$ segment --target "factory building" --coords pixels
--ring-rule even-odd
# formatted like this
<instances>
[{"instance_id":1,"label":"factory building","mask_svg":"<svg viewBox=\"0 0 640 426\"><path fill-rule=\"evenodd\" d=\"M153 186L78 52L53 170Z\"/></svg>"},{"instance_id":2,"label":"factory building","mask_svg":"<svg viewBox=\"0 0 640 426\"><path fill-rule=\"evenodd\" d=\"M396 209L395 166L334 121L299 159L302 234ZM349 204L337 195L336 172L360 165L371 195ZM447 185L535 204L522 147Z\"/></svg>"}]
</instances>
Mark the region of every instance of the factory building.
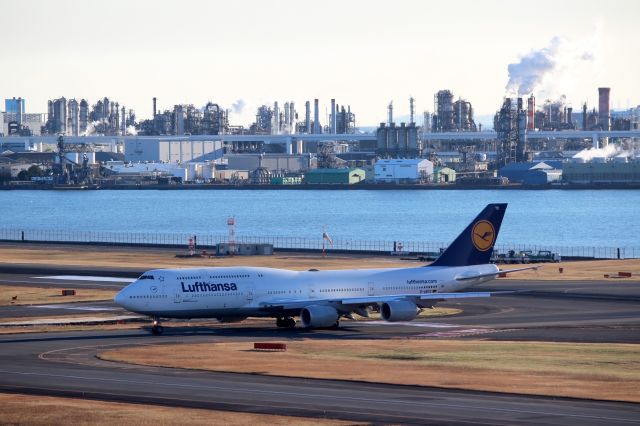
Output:
<instances>
[{"instance_id":1,"label":"factory building","mask_svg":"<svg viewBox=\"0 0 640 426\"><path fill-rule=\"evenodd\" d=\"M15 120L18 124L22 124L22 118L26 111L25 106L25 101L22 97L16 98L14 97L10 99L5 99L5 113L9 114L13 114Z\"/></svg>"},{"instance_id":2,"label":"factory building","mask_svg":"<svg viewBox=\"0 0 640 426\"><path fill-rule=\"evenodd\" d=\"M377 183L392 183L396 184L403 183L419 183L429 181L433 174L433 163L425 159L383 159L376 162L374 166L374 181Z\"/></svg>"},{"instance_id":3,"label":"factory building","mask_svg":"<svg viewBox=\"0 0 640 426\"><path fill-rule=\"evenodd\" d=\"M340 184L344 185L349 184L357 184L365 181L366 174L364 170L357 168L350 169L346 168L344 169L316 169L305 173L304 180L304 184Z\"/></svg>"},{"instance_id":4,"label":"factory building","mask_svg":"<svg viewBox=\"0 0 640 426\"><path fill-rule=\"evenodd\" d=\"M90 110L88 102L84 99L79 100L62 98L48 101L48 110L47 119L43 129L46 134L61 134L71 136L93 135L116 136L126 134L127 121L124 105L121 110L118 102L113 102L106 97L98 101ZM134 112L130 111L130 117Z\"/></svg>"},{"instance_id":5,"label":"factory building","mask_svg":"<svg viewBox=\"0 0 640 426\"><path fill-rule=\"evenodd\" d=\"M523 98L518 98L514 103L514 99L509 98L505 98L502 107L494 117L494 128L497 133L497 152L498 156L497 161L498 166L504 166L513 162L522 162L527 160L529 153L526 131L527 127L527 111L523 109Z\"/></svg>"},{"instance_id":6,"label":"factory building","mask_svg":"<svg viewBox=\"0 0 640 426\"><path fill-rule=\"evenodd\" d=\"M7 136L15 135L24 136L40 136L42 128L44 124L44 114L34 113L25 113L21 115L21 123L18 125L18 119L15 113L4 112L0 112L0 135Z\"/></svg>"},{"instance_id":7,"label":"factory building","mask_svg":"<svg viewBox=\"0 0 640 426\"><path fill-rule=\"evenodd\" d=\"M640 183L640 156L633 158L622 156L617 156L612 158L597 157L588 162L578 159L563 164L563 181L568 183L581 184L615 184Z\"/></svg>"},{"instance_id":8,"label":"factory building","mask_svg":"<svg viewBox=\"0 0 640 426\"><path fill-rule=\"evenodd\" d=\"M271 172L298 173L315 168L316 164L315 159L309 154L295 155L285 154L227 154L223 157L227 160L228 169L250 170L265 169Z\"/></svg>"},{"instance_id":9,"label":"factory building","mask_svg":"<svg viewBox=\"0 0 640 426\"><path fill-rule=\"evenodd\" d=\"M431 180L434 183L438 184L451 183L455 183L456 179L456 172L454 169L447 167L439 167L441 166L433 168L433 176Z\"/></svg>"},{"instance_id":10,"label":"factory building","mask_svg":"<svg viewBox=\"0 0 640 426\"><path fill-rule=\"evenodd\" d=\"M414 123L406 124L402 122L398 128L394 122L390 122L388 126L384 123L381 123L376 132L377 137L376 152L382 157L388 156L397 157L416 157L420 155L420 147L418 143L418 129Z\"/></svg>"},{"instance_id":11,"label":"factory building","mask_svg":"<svg viewBox=\"0 0 640 426\"><path fill-rule=\"evenodd\" d=\"M511 183L522 183L528 185L547 184L555 182L560 182L562 179L562 173L561 164L554 162L525 162L521 163L511 163L506 165L498 170L498 176L507 178Z\"/></svg>"},{"instance_id":12,"label":"factory building","mask_svg":"<svg viewBox=\"0 0 640 426\"><path fill-rule=\"evenodd\" d=\"M474 132L478 130L474 119L474 113L471 103L462 99L453 102L454 94L448 90L439 90L434 97L434 107L436 112L431 119L432 132Z\"/></svg>"},{"instance_id":13,"label":"factory building","mask_svg":"<svg viewBox=\"0 0 640 426\"><path fill-rule=\"evenodd\" d=\"M194 161L212 161L223 157L225 144L221 141L182 141L127 139L124 144L124 150L125 160L129 162L153 162L178 163L184 163Z\"/></svg>"},{"instance_id":14,"label":"factory building","mask_svg":"<svg viewBox=\"0 0 640 426\"><path fill-rule=\"evenodd\" d=\"M571 130L577 127L574 120L572 107L567 105L565 95L556 101L546 100L540 109L533 114L534 124L528 123L528 129L532 128L546 131L567 130ZM531 111L527 109L527 114L528 120L531 116ZM535 102L532 106L529 102L528 107L535 106ZM529 99L533 99L532 95Z\"/></svg>"}]
</instances>

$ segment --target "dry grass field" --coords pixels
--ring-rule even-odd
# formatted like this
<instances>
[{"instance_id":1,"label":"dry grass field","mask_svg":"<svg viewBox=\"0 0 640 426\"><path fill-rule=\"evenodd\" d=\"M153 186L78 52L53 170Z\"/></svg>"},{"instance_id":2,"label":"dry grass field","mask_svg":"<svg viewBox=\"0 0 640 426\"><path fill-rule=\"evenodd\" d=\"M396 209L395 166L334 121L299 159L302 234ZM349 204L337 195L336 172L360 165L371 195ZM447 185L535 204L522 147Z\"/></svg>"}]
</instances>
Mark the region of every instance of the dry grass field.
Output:
<instances>
[{"instance_id":1,"label":"dry grass field","mask_svg":"<svg viewBox=\"0 0 640 426\"><path fill-rule=\"evenodd\" d=\"M93 301L112 300L117 291L110 290L88 289L77 289L75 295L61 296L61 289L53 288L44 288L14 285L0 285L0 306L42 304L50 304Z\"/></svg>"},{"instance_id":2,"label":"dry grass field","mask_svg":"<svg viewBox=\"0 0 640 426\"><path fill-rule=\"evenodd\" d=\"M167 407L149 405L107 402L80 399L0 393L0 425L110 425L147 425L151 426L162 425L166 426L179 425L216 425L241 426L253 424L286 425L348 425L353 423L313 418L290 417L198 409Z\"/></svg>"},{"instance_id":3,"label":"dry grass field","mask_svg":"<svg viewBox=\"0 0 640 426\"><path fill-rule=\"evenodd\" d=\"M330 254L325 257L318 253L277 253L272 256L246 256L211 258L176 258L175 254L184 251L163 249L72 246L51 245L0 245L0 263L11 263L108 267L114 268L125 267L142 269L215 266L257 266L303 270L312 268L323 269L410 267L422 264L418 262L402 260L396 257L364 255L346 255ZM620 271L631 272L635 278L640 276L640 258L626 260L606 260L571 262L565 262L557 264L542 264L538 271L525 271L509 275L513 279L548 280L566 279L571 280L602 280L605 274L614 275ZM507 269L518 265L504 265L500 268ZM563 274L559 274L559 268L564 268Z\"/></svg>"},{"instance_id":4,"label":"dry grass field","mask_svg":"<svg viewBox=\"0 0 640 426\"><path fill-rule=\"evenodd\" d=\"M530 394L640 402L640 345L527 342L499 342L476 340L308 340L287 341L287 352L272 352L254 351L252 342L148 346L106 351L99 355L104 359L138 364L270 375L352 380Z\"/></svg>"}]
</instances>

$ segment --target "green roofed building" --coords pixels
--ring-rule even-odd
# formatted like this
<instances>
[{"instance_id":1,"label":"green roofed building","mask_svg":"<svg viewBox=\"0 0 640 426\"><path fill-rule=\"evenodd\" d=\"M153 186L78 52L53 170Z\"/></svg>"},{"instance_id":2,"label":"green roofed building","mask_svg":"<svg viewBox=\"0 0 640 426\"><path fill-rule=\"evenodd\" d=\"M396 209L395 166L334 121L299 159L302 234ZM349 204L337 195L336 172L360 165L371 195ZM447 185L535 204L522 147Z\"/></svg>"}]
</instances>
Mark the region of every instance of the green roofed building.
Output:
<instances>
[{"instance_id":1,"label":"green roofed building","mask_svg":"<svg viewBox=\"0 0 640 426\"><path fill-rule=\"evenodd\" d=\"M307 184L356 184L365 181L365 170L358 168L349 169L345 168L346 169L315 169L305 173L304 182Z\"/></svg>"},{"instance_id":2,"label":"green roofed building","mask_svg":"<svg viewBox=\"0 0 640 426\"><path fill-rule=\"evenodd\" d=\"M433 171L433 176L432 183L455 183L456 177L456 171L450 168L446 167L435 167Z\"/></svg>"}]
</instances>

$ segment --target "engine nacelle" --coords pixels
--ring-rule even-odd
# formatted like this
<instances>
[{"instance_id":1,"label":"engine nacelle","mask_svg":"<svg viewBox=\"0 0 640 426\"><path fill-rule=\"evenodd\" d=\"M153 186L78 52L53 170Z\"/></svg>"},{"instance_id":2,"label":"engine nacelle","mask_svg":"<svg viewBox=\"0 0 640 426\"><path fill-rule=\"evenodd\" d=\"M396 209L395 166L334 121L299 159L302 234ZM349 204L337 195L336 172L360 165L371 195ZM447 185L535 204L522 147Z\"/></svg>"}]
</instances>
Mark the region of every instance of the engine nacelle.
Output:
<instances>
[{"instance_id":1,"label":"engine nacelle","mask_svg":"<svg viewBox=\"0 0 640 426\"><path fill-rule=\"evenodd\" d=\"M307 328L312 327L329 327L334 325L337 323L339 315L336 309L332 307L321 305L311 305L302 309L300 313L300 319L303 327Z\"/></svg>"},{"instance_id":2,"label":"engine nacelle","mask_svg":"<svg viewBox=\"0 0 640 426\"><path fill-rule=\"evenodd\" d=\"M380 309L381 315L383 319L390 322L403 321L411 321L417 316L420 310L415 303L408 301L403 301L400 300L396 301L392 301L383 303Z\"/></svg>"}]
</instances>

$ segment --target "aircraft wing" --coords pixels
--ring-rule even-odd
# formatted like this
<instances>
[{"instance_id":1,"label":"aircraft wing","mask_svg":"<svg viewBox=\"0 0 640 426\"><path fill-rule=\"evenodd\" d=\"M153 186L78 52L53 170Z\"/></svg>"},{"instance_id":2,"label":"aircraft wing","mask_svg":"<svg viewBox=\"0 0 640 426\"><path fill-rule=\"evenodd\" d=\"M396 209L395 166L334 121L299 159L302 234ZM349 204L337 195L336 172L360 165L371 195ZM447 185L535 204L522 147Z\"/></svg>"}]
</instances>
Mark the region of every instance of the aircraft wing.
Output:
<instances>
[{"instance_id":1,"label":"aircraft wing","mask_svg":"<svg viewBox=\"0 0 640 426\"><path fill-rule=\"evenodd\" d=\"M533 266L529 267L526 267L507 270L500 270L496 272L486 273L482 274L468 275L464 275L456 277L456 281L463 281L470 280L487 277L514 272L526 270L537 270L540 266Z\"/></svg>"},{"instance_id":2,"label":"aircraft wing","mask_svg":"<svg viewBox=\"0 0 640 426\"><path fill-rule=\"evenodd\" d=\"M261 303L261 307L268 310L279 309L287 310L296 309L301 309L307 306L320 304L350 306L354 307L378 304L394 300L410 300L414 301L423 300L441 300L467 298L476 298L491 297L491 292L457 292L455 293L438 293L416 294L406 294L392 295L374 296L343 298L319 299L295 300L288 299L276 300Z\"/></svg>"}]
</instances>

